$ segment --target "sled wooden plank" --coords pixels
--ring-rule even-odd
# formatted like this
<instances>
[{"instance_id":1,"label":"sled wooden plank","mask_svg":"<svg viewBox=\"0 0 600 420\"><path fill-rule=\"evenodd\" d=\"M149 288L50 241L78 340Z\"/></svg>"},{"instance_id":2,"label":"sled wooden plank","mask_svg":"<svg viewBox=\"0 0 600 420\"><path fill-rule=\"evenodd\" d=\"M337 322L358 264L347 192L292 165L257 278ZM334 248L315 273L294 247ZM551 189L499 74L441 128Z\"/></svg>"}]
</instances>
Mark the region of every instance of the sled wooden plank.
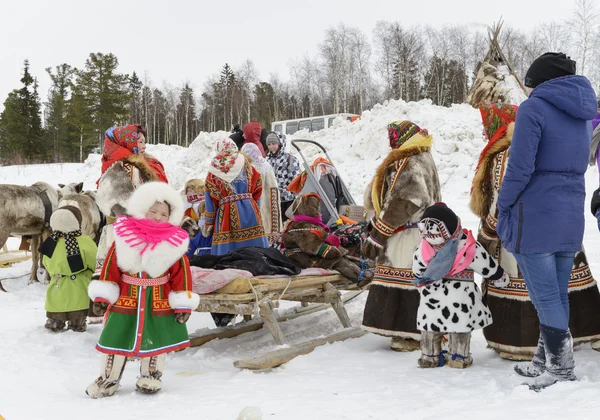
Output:
<instances>
[{"instance_id":1,"label":"sled wooden plank","mask_svg":"<svg viewBox=\"0 0 600 420\"><path fill-rule=\"evenodd\" d=\"M216 328L210 329L206 328L197 333L190 334L191 347L195 347L200 346L215 339L233 338L242 334L259 330L264 326L264 321L260 318L257 318L232 326ZM331 308L329 304L309 304L306 301L306 306L295 307L281 312L277 317L278 322L283 322L295 319L301 316L311 314ZM363 292L359 290L346 293L341 298L342 303L349 302Z\"/></svg>"},{"instance_id":2,"label":"sled wooden plank","mask_svg":"<svg viewBox=\"0 0 600 420\"><path fill-rule=\"evenodd\" d=\"M11 254L7 254L3 255L0 255L0 268L4 266L9 266L14 263L25 261L31 259L31 256L22 256L18 257L18 256L4 258L5 255L9 255Z\"/></svg>"},{"instance_id":3,"label":"sled wooden plank","mask_svg":"<svg viewBox=\"0 0 600 420\"><path fill-rule=\"evenodd\" d=\"M234 366L241 369L259 370L277 367L293 359L298 356L310 353L317 347L330 343L341 341L352 338L358 338L366 334L367 332L358 327L346 329L328 336L312 340L287 348L275 350L255 357L250 359L240 360L234 362Z\"/></svg>"},{"instance_id":4,"label":"sled wooden plank","mask_svg":"<svg viewBox=\"0 0 600 420\"><path fill-rule=\"evenodd\" d=\"M348 328L352 327L350 318L341 299L341 293L335 289L334 285L328 283L323 286L327 292L334 292L333 299L331 302L331 305L343 326L343 327Z\"/></svg>"}]
</instances>

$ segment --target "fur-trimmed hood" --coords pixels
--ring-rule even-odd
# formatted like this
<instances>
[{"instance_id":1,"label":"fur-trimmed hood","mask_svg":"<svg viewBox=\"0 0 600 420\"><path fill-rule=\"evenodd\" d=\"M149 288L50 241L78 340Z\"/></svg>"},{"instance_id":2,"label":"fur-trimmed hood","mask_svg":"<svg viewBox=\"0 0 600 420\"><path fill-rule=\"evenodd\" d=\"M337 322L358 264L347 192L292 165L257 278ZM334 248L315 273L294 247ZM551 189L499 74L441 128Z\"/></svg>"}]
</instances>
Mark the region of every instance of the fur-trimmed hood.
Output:
<instances>
[{"instance_id":1,"label":"fur-trimmed hood","mask_svg":"<svg viewBox=\"0 0 600 420\"><path fill-rule=\"evenodd\" d=\"M472 193L470 201L470 208L476 215L483 219L488 216L492 202L493 196L493 184L492 173L495 157L500 153L508 149L511 144L514 131L514 123L510 123L507 129L506 135L489 148L485 155L482 156L480 164L474 176L472 186Z\"/></svg>"},{"instance_id":2,"label":"fur-trimmed hood","mask_svg":"<svg viewBox=\"0 0 600 420\"><path fill-rule=\"evenodd\" d=\"M148 211L157 201L166 203L170 206L169 223L178 226L183 218L184 212L184 204L181 197L176 190L167 184L160 182L147 182L137 188L131 196L128 203L127 210L128 214L139 219L143 219Z\"/></svg>"},{"instance_id":3,"label":"fur-trimmed hood","mask_svg":"<svg viewBox=\"0 0 600 420\"><path fill-rule=\"evenodd\" d=\"M163 274L185 254L189 246L189 237L184 239L181 244L175 246L168 242L164 241L160 243L153 249L148 249L140 256L141 246L132 247L125 239L115 234L115 247L117 255L117 263L120 269L132 273L145 272L153 277L157 277Z\"/></svg>"},{"instance_id":4,"label":"fur-trimmed hood","mask_svg":"<svg viewBox=\"0 0 600 420\"><path fill-rule=\"evenodd\" d=\"M187 181L186 182L184 186L184 194L188 192L186 191L191 188L194 193L199 194L204 194L205 190L205 183L203 180L199 179L191 179Z\"/></svg>"}]
</instances>

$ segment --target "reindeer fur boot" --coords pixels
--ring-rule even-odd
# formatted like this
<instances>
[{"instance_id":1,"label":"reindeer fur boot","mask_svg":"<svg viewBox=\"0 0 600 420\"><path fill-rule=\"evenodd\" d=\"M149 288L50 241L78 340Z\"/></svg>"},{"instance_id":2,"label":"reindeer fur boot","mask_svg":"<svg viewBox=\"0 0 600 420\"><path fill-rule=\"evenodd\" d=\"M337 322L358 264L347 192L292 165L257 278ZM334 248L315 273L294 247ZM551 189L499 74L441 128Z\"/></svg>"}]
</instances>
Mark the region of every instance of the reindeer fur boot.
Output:
<instances>
[{"instance_id":1,"label":"reindeer fur boot","mask_svg":"<svg viewBox=\"0 0 600 420\"><path fill-rule=\"evenodd\" d=\"M73 319L68 322L68 329L70 329L74 331L75 332L85 332L87 329L87 316L77 318Z\"/></svg>"},{"instance_id":2,"label":"reindeer fur boot","mask_svg":"<svg viewBox=\"0 0 600 420\"><path fill-rule=\"evenodd\" d=\"M450 356L446 363L449 367L463 369L472 365L473 361L470 351L471 332L466 333L449 333L449 350Z\"/></svg>"},{"instance_id":3,"label":"reindeer fur boot","mask_svg":"<svg viewBox=\"0 0 600 420\"><path fill-rule=\"evenodd\" d=\"M418 361L419 368L432 368L440 366L440 357L442 350L442 341L443 335L442 333L422 331L420 343L421 349L421 356Z\"/></svg>"},{"instance_id":4,"label":"reindeer fur boot","mask_svg":"<svg viewBox=\"0 0 600 420\"><path fill-rule=\"evenodd\" d=\"M161 390L161 377L164 369L165 359L165 354L161 354L161 355L149 357L145 357L141 359L140 376L136 383L136 389L140 392L148 394L154 394Z\"/></svg>"},{"instance_id":5,"label":"reindeer fur boot","mask_svg":"<svg viewBox=\"0 0 600 420\"><path fill-rule=\"evenodd\" d=\"M102 360L102 371L100 376L87 388L86 393L89 396L94 399L112 396L116 391L119 385L126 363L127 359L125 356L108 354L104 354Z\"/></svg>"},{"instance_id":6,"label":"reindeer fur boot","mask_svg":"<svg viewBox=\"0 0 600 420\"><path fill-rule=\"evenodd\" d=\"M48 318L45 324L45 328L48 329L53 332L58 332L63 330L65 326L65 321L57 320Z\"/></svg>"}]
</instances>

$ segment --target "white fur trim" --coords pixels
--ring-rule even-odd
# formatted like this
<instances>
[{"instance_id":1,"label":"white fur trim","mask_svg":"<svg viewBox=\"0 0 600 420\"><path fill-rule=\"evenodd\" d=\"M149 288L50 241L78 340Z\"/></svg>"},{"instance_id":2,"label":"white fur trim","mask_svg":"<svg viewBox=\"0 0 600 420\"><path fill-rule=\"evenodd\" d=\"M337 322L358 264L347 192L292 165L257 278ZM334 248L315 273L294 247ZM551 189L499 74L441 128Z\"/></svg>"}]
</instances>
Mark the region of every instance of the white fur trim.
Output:
<instances>
[{"instance_id":1,"label":"white fur trim","mask_svg":"<svg viewBox=\"0 0 600 420\"><path fill-rule=\"evenodd\" d=\"M189 297L187 291L181 291L179 292L171 291L168 296L169 304L173 310L180 309L189 309L193 311L197 308L200 302L200 297L197 293L189 292Z\"/></svg>"},{"instance_id":2,"label":"white fur trim","mask_svg":"<svg viewBox=\"0 0 600 420\"><path fill-rule=\"evenodd\" d=\"M73 232L81 229L81 227L76 217L70 210L66 209L59 208L53 212L50 218L50 224L51 228L55 231L68 232Z\"/></svg>"},{"instance_id":3,"label":"white fur trim","mask_svg":"<svg viewBox=\"0 0 600 420\"><path fill-rule=\"evenodd\" d=\"M132 216L138 218L143 219L148 211L157 201L167 203L170 207L169 223L179 226L184 214L184 204L180 194L173 188L167 184L162 182L148 182L138 187L131 196L127 208L127 213Z\"/></svg>"},{"instance_id":4,"label":"white fur trim","mask_svg":"<svg viewBox=\"0 0 600 420\"><path fill-rule=\"evenodd\" d=\"M115 282L96 280L90 282L88 289L88 296L93 300L100 298L107 300L110 304L114 304L118 299L120 295L120 288Z\"/></svg>"},{"instance_id":5,"label":"white fur trim","mask_svg":"<svg viewBox=\"0 0 600 420\"><path fill-rule=\"evenodd\" d=\"M158 244L154 250L147 248L143 255L139 255L144 245L139 245L133 248L120 237L116 235L114 238L117 256L117 263L118 267L127 272L136 273L144 271L153 277L157 277L163 274L187 252L189 245L189 238L186 238L180 245L175 246L165 241Z\"/></svg>"}]
</instances>

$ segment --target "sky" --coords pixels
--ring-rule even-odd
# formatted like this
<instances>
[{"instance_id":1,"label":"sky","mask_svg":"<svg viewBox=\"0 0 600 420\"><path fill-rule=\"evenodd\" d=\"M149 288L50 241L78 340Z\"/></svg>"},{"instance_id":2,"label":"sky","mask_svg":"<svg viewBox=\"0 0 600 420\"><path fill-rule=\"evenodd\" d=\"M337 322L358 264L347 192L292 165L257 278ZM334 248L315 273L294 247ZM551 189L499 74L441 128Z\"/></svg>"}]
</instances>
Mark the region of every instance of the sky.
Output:
<instances>
[{"instance_id":1,"label":"sky","mask_svg":"<svg viewBox=\"0 0 600 420\"><path fill-rule=\"evenodd\" d=\"M545 0L506 0L496 3L487 3L476 0L383 1L379 0L164 0L0 0L0 110L8 92L19 87L24 59L29 59L33 76L38 78L42 100L46 98L50 80L44 69L64 63L81 68L91 52L114 53L120 61L119 72L131 74L135 70L140 77L147 76L155 86L161 87L164 81L174 86L180 86L187 81L197 90L201 89L206 79L219 71L226 61L234 68L241 66L247 58L253 61L262 80L267 80L272 72L287 80L289 62L306 54L315 55L326 29L339 23L361 28L370 38L377 22L382 20L397 21L408 27L418 24L437 26L463 24L482 29L503 16L505 24L527 31L540 22L561 20L571 15L576 0L549 2Z\"/></svg>"}]
</instances>

